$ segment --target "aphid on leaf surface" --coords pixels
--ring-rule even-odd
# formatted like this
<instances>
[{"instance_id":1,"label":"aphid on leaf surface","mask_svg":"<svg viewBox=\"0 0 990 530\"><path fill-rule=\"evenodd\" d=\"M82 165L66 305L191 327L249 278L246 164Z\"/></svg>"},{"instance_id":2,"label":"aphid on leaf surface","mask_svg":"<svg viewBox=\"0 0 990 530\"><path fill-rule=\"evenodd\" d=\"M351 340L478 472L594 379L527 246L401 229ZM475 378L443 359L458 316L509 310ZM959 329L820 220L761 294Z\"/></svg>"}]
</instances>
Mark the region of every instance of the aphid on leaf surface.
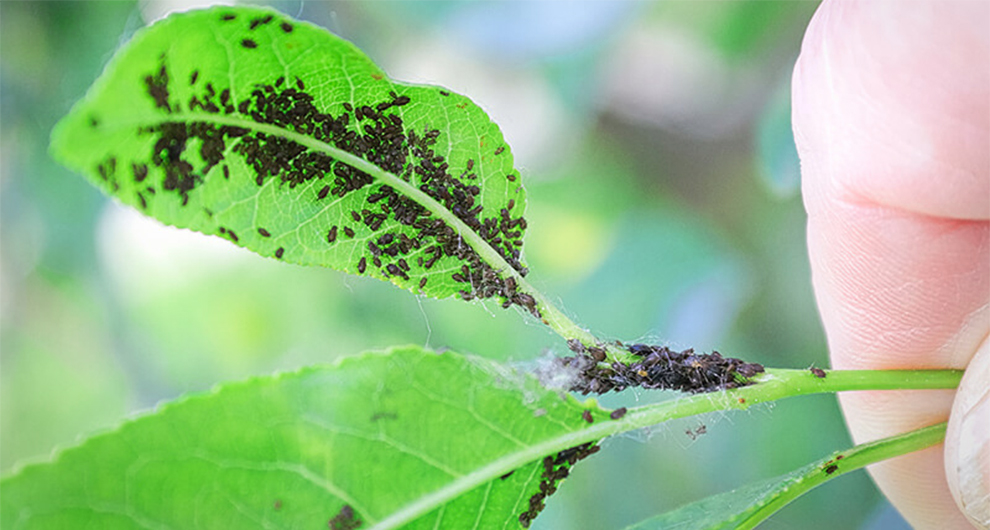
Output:
<instances>
[{"instance_id":1,"label":"aphid on leaf surface","mask_svg":"<svg viewBox=\"0 0 990 530\"><path fill-rule=\"evenodd\" d=\"M233 14L226 14L222 15L221 20L226 21L230 21L235 19L237 15Z\"/></svg>"},{"instance_id":2,"label":"aphid on leaf surface","mask_svg":"<svg viewBox=\"0 0 990 530\"><path fill-rule=\"evenodd\" d=\"M336 239L338 230L338 228L335 224L328 232L327 235L327 239L328 243L334 243Z\"/></svg>"},{"instance_id":3,"label":"aphid on leaf surface","mask_svg":"<svg viewBox=\"0 0 990 530\"><path fill-rule=\"evenodd\" d=\"M243 39L241 42L242 46L246 48L253 49L257 47L257 43L254 41L250 39Z\"/></svg>"},{"instance_id":4,"label":"aphid on leaf surface","mask_svg":"<svg viewBox=\"0 0 990 530\"><path fill-rule=\"evenodd\" d=\"M586 409L582 412L582 418L588 423L593 423L594 419L590 410Z\"/></svg>"},{"instance_id":5,"label":"aphid on leaf surface","mask_svg":"<svg viewBox=\"0 0 990 530\"><path fill-rule=\"evenodd\" d=\"M825 473L829 475L835 472L838 468L838 466L834 464L831 464L824 469Z\"/></svg>"},{"instance_id":6,"label":"aphid on leaf surface","mask_svg":"<svg viewBox=\"0 0 990 530\"><path fill-rule=\"evenodd\" d=\"M610 418L613 420L618 420L625 416L627 412L627 407L621 407L614 410L610 413Z\"/></svg>"},{"instance_id":7,"label":"aphid on leaf surface","mask_svg":"<svg viewBox=\"0 0 990 530\"><path fill-rule=\"evenodd\" d=\"M199 72L198 70L194 70L192 74L191 73L190 85L195 84L198 78Z\"/></svg>"},{"instance_id":8,"label":"aphid on leaf surface","mask_svg":"<svg viewBox=\"0 0 990 530\"><path fill-rule=\"evenodd\" d=\"M284 253L284 248L280 247L276 250L275 255L275 257L281 259Z\"/></svg>"},{"instance_id":9,"label":"aphid on leaf surface","mask_svg":"<svg viewBox=\"0 0 990 530\"><path fill-rule=\"evenodd\" d=\"M345 235L349 238L353 238L355 234L355 232L349 227L344 226L344 231Z\"/></svg>"},{"instance_id":10,"label":"aphid on leaf surface","mask_svg":"<svg viewBox=\"0 0 990 530\"><path fill-rule=\"evenodd\" d=\"M362 257L359 261L357 265L357 269L359 273L364 273L366 269L366 258Z\"/></svg>"},{"instance_id":11,"label":"aphid on leaf surface","mask_svg":"<svg viewBox=\"0 0 990 530\"><path fill-rule=\"evenodd\" d=\"M282 22L280 25L281 29L286 33L291 33L293 29L293 26L287 22Z\"/></svg>"},{"instance_id":12,"label":"aphid on leaf surface","mask_svg":"<svg viewBox=\"0 0 990 530\"><path fill-rule=\"evenodd\" d=\"M504 150L504 146L500 146L495 150L494 154L497 155L501 154Z\"/></svg>"},{"instance_id":13,"label":"aphid on leaf surface","mask_svg":"<svg viewBox=\"0 0 990 530\"><path fill-rule=\"evenodd\" d=\"M258 231L261 236L265 237L269 237L272 235L264 228L258 228Z\"/></svg>"},{"instance_id":14,"label":"aphid on leaf surface","mask_svg":"<svg viewBox=\"0 0 990 530\"><path fill-rule=\"evenodd\" d=\"M319 191L317 196L318 200L322 200L323 199L329 194L330 188L329 186L325 186Z\"/></svg>"},{"instance_id":15,"label":"aphid on leaf surface","mask_svg":"<svg viewBox=\"0 0 990 530\"><path fill-rule=\"evenodd\" d=\"M815 377L823 379L827 376L827 373L822 369L816 367L812 367L808 369Z\"/></svg>"}]
</instances>

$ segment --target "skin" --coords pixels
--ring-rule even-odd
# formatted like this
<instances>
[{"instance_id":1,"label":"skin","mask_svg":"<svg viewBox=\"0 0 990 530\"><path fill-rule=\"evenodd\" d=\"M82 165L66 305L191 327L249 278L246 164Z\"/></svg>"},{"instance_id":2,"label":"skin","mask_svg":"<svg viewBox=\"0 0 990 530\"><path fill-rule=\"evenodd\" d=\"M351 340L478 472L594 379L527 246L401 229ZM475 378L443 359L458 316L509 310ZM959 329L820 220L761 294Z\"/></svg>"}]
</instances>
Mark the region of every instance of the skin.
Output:
<instances>
[{"instance_id":1,"label":"skin","mask_svg":"<svg viewBox=\"0 0 990 530\"><path fill-rule=\"evenodd\" d=\"M828 339L834 369L967 368L960 391L855 392L839 396L852 435L857 444L951 419L945 444L870 467L870 472L881 490L916 529L986 528L990 523L988 485L990 481L990 252L990 2L824 2L807 30L793 79L793 123L802 165L803 193L808 216L808 242L817 302Z\"/></svg>"}]
</instances>

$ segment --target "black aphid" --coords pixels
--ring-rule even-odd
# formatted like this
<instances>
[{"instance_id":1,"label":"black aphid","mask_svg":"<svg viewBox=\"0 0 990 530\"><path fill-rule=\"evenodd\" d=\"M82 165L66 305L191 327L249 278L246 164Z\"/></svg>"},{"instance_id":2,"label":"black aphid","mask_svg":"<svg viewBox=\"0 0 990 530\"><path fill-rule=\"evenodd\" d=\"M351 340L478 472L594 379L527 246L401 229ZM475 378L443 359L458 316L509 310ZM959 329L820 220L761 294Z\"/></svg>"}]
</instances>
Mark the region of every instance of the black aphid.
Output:
<instances>
[{"instance_id":1,"label":"black aphid","mask_svg":"<svg viewBox=\"0 0 990 530\"><path fill-rule=\"evenodd\" d=\"M241 45L246 48L253 49L257 47L257 43L254 41L250 39L244 39L241 41Z\"/></svg>"},{"instance_id":2,"label":"black aphid","mask_svg":"<svg viewBox=\"0 0 990 530\"><path fill-rule=\"evenodd\" d=\"M224 165L225 166L222 166L224 178L229 180L230 175L228 166Z\"/></svg>"},{"instance_id":3,"label":"black aphid","mask_svg":"<svg viewBox=\"0 0 990 530\"><path fill-rule=\"evenodd\" d=\"M419 281L419 288L421 288L425 287L428 278L424 277Z\"/></svg>"},{"instance_id":4,"label":"black aphid","mask_svg":"<svg viewBox=\"0 0 990 530\"><path fill-rule=\"evenodd\" d=\"M272 235L264 228L260 228L259 226L258 230L259 234L264 237L269 237Z\"/></svg>"},{"instance_id":5,"label":"black aphid","mask_svg":"<svg viewBox=\"0 0 990 530\"><path fill-rule=\"evenodd\" d=\"M281 87L283 83L284 85L285 77L283 76L281 76L276 80L275 85L277 87Z\"/></svg>"},{"instance_id":6,"label":"black aphid","mask_svg":"<svg viewBox=\"0 0 990 530\"><path fill-rule=\"evenodd\" d=\"M280 247L276 250L275 255L275 257L279 259L281 259L284 253L284 248Z\"/></svg>"},{"instance_id":7,"label":"black aphid","mask_svg":"<svg viewBox=\"0 0 990 530\"><path fill-rule=\"evenodd\" d=\"M440 92L439 90L440 95L445 96L449 96L450 94L449 92L441 90Z\"/></svg>"},{"instance_id":8,"label":"black aphid","mask_svg":"<svg viewBox=\"0 0 990 530\"><path fill-rule=\"evenodd\" d=\"M324 199L329 193L330 191L330 186L324 186L318 193L317 195L317 199L320 200Z\"/></svg>"},{"instance_id":9,"label":"black aphid","mask_svg":"<svg viewBox=\"0 0 990 530\"><path fill-rule=\"evenodd\" d=\"M295 78L296 83L296 87L297 86L299 90L305 90L305 86L302 80L298 77Z\"/></svg>"},{"instance_id":10,"label":"black aphid","mask_svg":"<svg viewBox=\"0 0 990 530\"><path fill-rule=\"evenodd\" d=\"M829 475L835 472L838 468L838 466L834 464L832 464L827 466L824 470L827 475Z\"/></svg>"},{"instance_id":11,"label":"black aphid","mask_svg":"<svg viewBox=\"0 0 990 530\"><path fill-rule=\"evenodd\" d=\"M610 418L613 420L618 420L625 416L627 412L627 407L621 407L614 410L610 413Z\"/></svg>"},{"instance_id":12,"label":"black aphid","mask_svg":"<svg viewBox=\"0 0 990 530\"><path fill-rule=\"evenodd\" d=\"M809 370L815 377L823 379L827 376L827 374L823 369L815 367L810 367Z\"/></svg>"},{"instance_id":13,"label":"black aphid","mask_svg":"<svg viewBox=\"0 0 990 530\"><path fill-rule=\"evenodd\" d=\"M367 263L366 262L366 258L362 257L359 261L357 265L357 268L358 272L363 274L365 272Z\"/></svg>"},{"instance_id":14,"label":"black aphid","mask_svg":"<svg viewBox=\"0 0 990 530\"><path fill-rule=\"evenodd\" d=\"M195 70L191 75L190 81L190 85L195 84L198 78L199 72L198 70Z\"/></svg>"},{"instance_id":15,"label":"black aphid","mask_svg":"<svg viewBox=\"0 0 990 530\"><path fill-rule=\"evenodd\" d=\"M355 232L349 227L345 226L343 230L347 238L353 238L355 234Z\"/></svg>"},{"instance_id":16,"label":"black aphid","mask_svg":"<svg viewBox=\"0 0 990 530\"><path fill-rule=\"evenodd\" d=\"M224 21L230 21L235 19L237 15L233 14L225 14L221 16L221 20Z\"/></svg>"},{"instance_id":17,"label":"black aphid","mask_svg":"<svg viewBox=\"0 0 990 530\"><path fill-rule=\"evenodd\" d=\"M287 22L282 22L280 25L281 29L286 33L291 33L293 29L293 26Z\"/></svg>"},{"instance_id":18,"label":"black aphid","mask_svg":"<svg viewBox=\"0 0 990 530\"><path fill-rule=\"evenodd\" d=\"M497 155L501 154L504 150L504 146L500 146L495 150L494 154Z\"/></svg>"},{"instance_id":19,"label":"black aphid","mask_svg":"<svg viewBox=\"0 0 990 530\"><path fill-rule=\"evenodd\" d=\"M345 504L335 516L328 521L329 530L354 530L360 527L362 523L357 517L352 507Z\"/></svg>"},{"instance_id":20,"label":"black aphid","mask_svg":"<svg viewBox=\"0 0 990 530\"><path fill-rule=\"evenodd\" d=\"M336 239L338 230L338 228L335 224L333 227L331 227L327 234L327 239L328 243L334 243Z\"/></svg>"},{"instance_id":21,"label":"black aphid","mask_svg":"<svg viewBox=\"0 0 990 530\"><path fill-rule=\"evenodd\" d=\"M588 423L593 423L594 419L590 410L586 409L582 412L582 418Z\"/></svg>"}]
</instances>

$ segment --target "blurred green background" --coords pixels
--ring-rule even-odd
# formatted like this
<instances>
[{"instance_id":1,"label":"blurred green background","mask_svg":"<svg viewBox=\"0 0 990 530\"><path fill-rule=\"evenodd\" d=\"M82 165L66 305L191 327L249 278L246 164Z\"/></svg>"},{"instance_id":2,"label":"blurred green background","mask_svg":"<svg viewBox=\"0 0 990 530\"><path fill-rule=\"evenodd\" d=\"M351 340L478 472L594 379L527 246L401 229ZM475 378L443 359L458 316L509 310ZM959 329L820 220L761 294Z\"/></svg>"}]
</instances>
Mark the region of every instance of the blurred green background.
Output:
<instances>
[{"instance_id":1,"label":"blurred green background","mask_svg":"<svg viewBox=\"0 0 990 530\"><path fill-rule=\"evenodd\" d=\"M726 354L781 367L827 366L827 352L810 287L796 154L790 129L789 76L815 2L738 1L600 2L293 2L272 3L287 14L315 22L354 42L398 80L440 84L470 96L503 128L529 189L527 258L533 283L558 300L566 312L604 338L655 342ZM162 226L116 204L48 158L49 130L97 76L110 56L135 30L173 10L191 8L195 2L151 0L143 2L1 2L0 7L0 169L0 472L9 473L19 460L45 458L54 450L188 391L201 391L223 381L332 361L337 357L405 342L454 349L531 367L542 357L567 351L562 341L522 314L488 305L416 298L383 282L262 259L214 238ZM606 442L607 450L578 468L533 527L545 529L616 529L699 498L790 470L850 443L833 396L820 396L673 424ZM766 528L906 528L864 474L841 477L798 501L766 524ZM670 396L631 392L602 399L607 406L633 405ZM702 422L709 433L694 441L684 433Z\"/></svg>"}]
</instances>

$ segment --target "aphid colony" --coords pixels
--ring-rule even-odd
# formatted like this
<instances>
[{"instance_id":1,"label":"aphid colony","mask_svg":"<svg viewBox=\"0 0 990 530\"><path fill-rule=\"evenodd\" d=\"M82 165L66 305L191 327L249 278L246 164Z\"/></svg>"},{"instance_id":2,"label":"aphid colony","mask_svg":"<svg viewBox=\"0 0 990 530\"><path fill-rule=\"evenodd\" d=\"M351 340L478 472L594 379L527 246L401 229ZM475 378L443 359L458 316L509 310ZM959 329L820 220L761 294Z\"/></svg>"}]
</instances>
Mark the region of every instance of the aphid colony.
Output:
<instances>
[{"instance_id":1,"label":"aphid colony","mask_svg":"<svg viewBox=\"0 0 990 530\"><path fill-rule=\"evenodd\" d=\"M346 212L354 223L326 226L323 238L329 245L359 237L367 240L366 252L356 253L354 265L360 275L373 266L380 277L415 281L419 289L427 287L425 273L446 256L464 262L449 278L470 287L459 291L463 299L499 297L503 306L520 305L539 318L536 299L519 291L514 277L491 267L457 231L418 202L386 184L377 183L371 175L285 137L239 127L212 124L207 121L165 122L138 132L157 136L149 161L164 174L160 189L178 194L187 206L192 191L204 182L209 171L232 153L242 156L257 186L265 186L272 178L290 190L314 180L331 180L326 185L306 186L314 202L333 197L338 201L357 191L357 200L339 204L363 204ZM271 125L302 134L367 160L387 173L398 176L439 203L482 238L521 277L529 271L520 262L526 219L512 214L517 202L509 198L495 216L481 217L486 208L476 199L481 193L473 159L468 161L457 178L445 158L435 152L440 130L407 131L397 110L411 102L410 97L391 91L388 98L371 105L354 105L344 101L339 115L319 110L299 77L291 85L282 76L270 84L257 84L248 97L235 102L229 88L215 87L196 69L188 79L193 94L185 101L176 101L163 54L157 71L144 77L144 85L156 107L170 114L184 110L245 116L258 123ZM184 156L188 145L196 145L205 166L198 170ZM113 157L97 167L104 179L111 180L116 169ZM148 177L148 165L138 163L133 169L135 183ZM152 185L136 195L142 208L148 208L147 195L153 195L156 189ZM249 22L251 31L275 20L270 15ZM278 237L265 227L254 227L263 238ZM218 232L235 242L240 240L228 227ZM230 180L229 162L221 165L223 179ZM281 259L287 251L280 246L273 255ZM243 46L254 49L256 41L244 39ZM222 15L221 20L227 22L237 18L233 15ZM500 155L506 148L498 145L493 154ZM281 24L282 30L291 33L291 25ZM508 174L506 180L515 181L516 175ZM228 151L227 141L235 142Z\"/></svg>"},{"instance_id":2,"label":"aphid colony","mask_svg":"<svg viewBox=\"0 0 990 530\"><path fill-rule=\"evenodd\" d=\"M546 456L543 460L543 471L539 487L539 491L530 497L528 510L519 515L519 521L524 528L528 528L533 520L545 507L545 499L556 492L558 482L568 476L571 468L579 461L599 451L600 447L594 442L589 442L567 449L558 453L554 456Z\"/></svg>"},{"instance_id":3,"label":"aphid colony","mask_svg":"<svg viewBox=\"0 0 990 530\"><path fill-rule=\"evenodd\" d=\"M578 376L571 384L569 389L584 394L604 394L610 391L621 391L629 387L639 387L651 389L674 390L693 393L709 392L744 386L749 383L736 377L749 378L764 371L763 365L755 363L747 363L735 358L726 358L715 352L708 354L696 354L692 348L677 353L666 347L641 344L630 345L626 349L640 359L629 364L615 362L604 366L604 352L599 353L600 348L586 348L577 341L569 341L569 345L577 356L556 358L554 362L563 368L577 368Z\"/></svg>"}]
</instances>

